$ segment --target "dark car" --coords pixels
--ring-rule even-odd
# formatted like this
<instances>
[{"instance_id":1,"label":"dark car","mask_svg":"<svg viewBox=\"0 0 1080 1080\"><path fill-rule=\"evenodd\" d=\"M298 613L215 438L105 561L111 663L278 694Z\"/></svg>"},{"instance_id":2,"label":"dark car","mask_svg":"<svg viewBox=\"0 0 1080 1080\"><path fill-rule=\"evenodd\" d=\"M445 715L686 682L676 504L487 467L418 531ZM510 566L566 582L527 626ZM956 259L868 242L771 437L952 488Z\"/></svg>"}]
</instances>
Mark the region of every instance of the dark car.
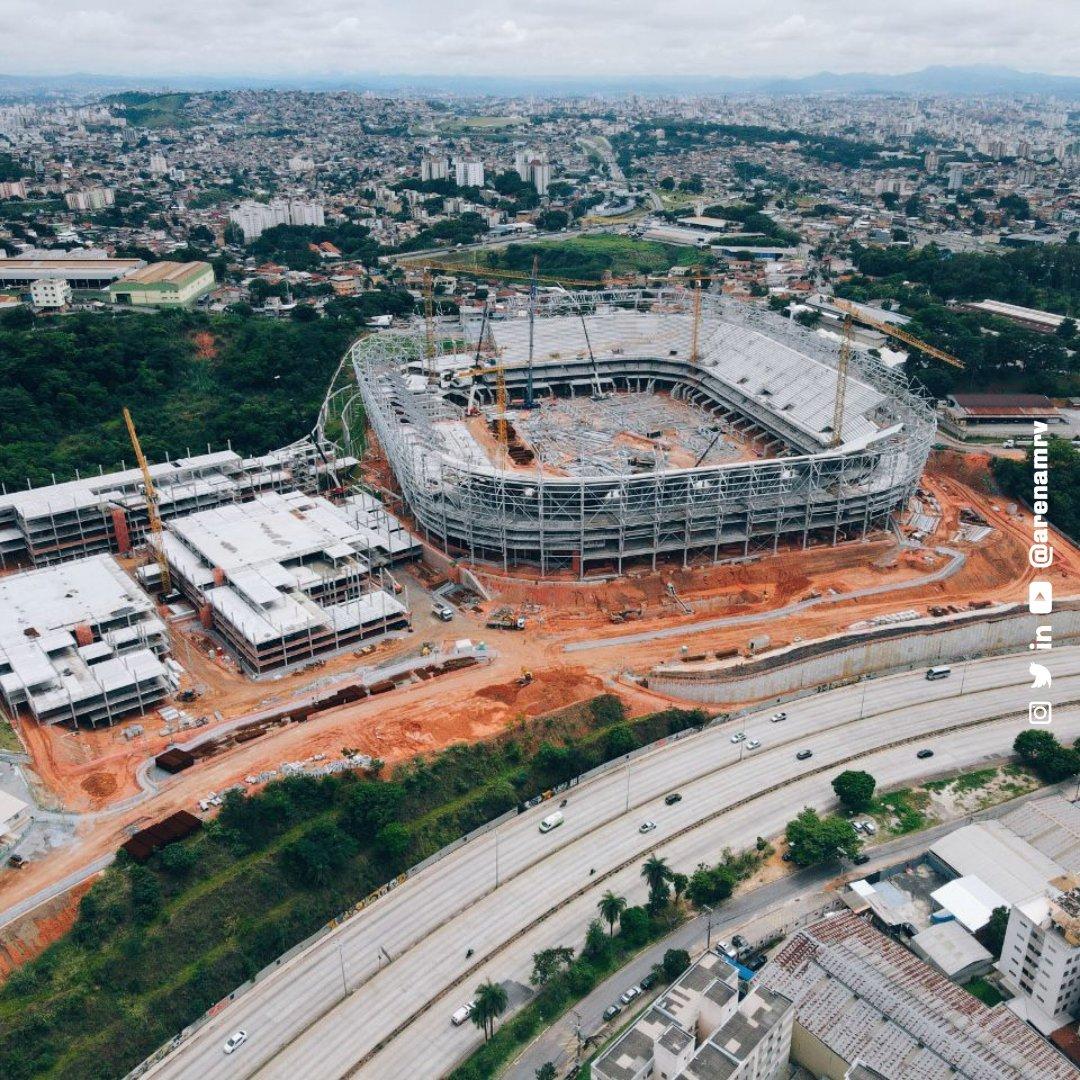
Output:
<instances>
[{"instance_id":1,"label":"dark car","mask_svg":"<svg viewBox=\"0 0 1080 1080\"><path fill-rule=\"evenodd\" d=\"M739 949L745 948L747 944L746 940L742 935L736 934L732 938L732 944Z\"/></svg>"},{"instance_id":2,"label":"dark car","mask_svg":"<svg viewBox=\"0 0 1080 1080\"><path fill-rule=\"evenodd\" d=\"M926 759L934 756L934 751L930 749L923 749L917 752L917 758L922 759Z\"/></svg>"},{"instance_id":3,"label":"dark car","mask_svg":"<svg viewBox=\"0 0 1080 1080\"><path fill-rule=\"evenodd\" d=\"M665 797L665 805L672 805L682 801L682 795L678 793L671 793Z\"/></svg>"},{"instance_id":4,"label":"dark car","mask_svg":"<svg viewBox=\"0 0 1080 1080\"><path fill-rule=\"evenodd\" d=\"M643 991L648 991L656 985L657 979L657 974L651 971L640 981L640 986Z\"/></svg>"},{"instance_id":5,"label":"dark car","mask_svg":"<svg viewBox=\"0 0 1080 1080\"><path fill-rule=\"evenodd\" d=\"M766 955L759 953L748 959L746 966L753 971L758 971L769 961Z\"/></svg>"},{"instance_id":6,"label":"dark car","mask_svg":"<svg viewBox=\"0 0 1080 1080\"><path fill-rule=\"evenodd\" d=\"M603 1016L604 1021L609 1021L619 1014L621 1012L621 1008L618 1004L613 1004L604 1011Z\"/></svg>"},{"instance_id":7,"label":"dark car","mask_svg":"<svg viewBox=\"0 0 1080 1080\"><path fill-rule=\"evenodd\" d=\"M793 857L791 851L785 851L781 857L783 862L789 862L793 861Z\"/></svg>"},{"instance_id":8,"label":"dark car","mask_svg":"<svg viewBox=\"0 0 1080 1080\"><path fill-rule=\"evenodd\" d=\"M809 759L812 755L812 751L808 750L801 750L796 755L796 759L801 761Z\"/></svg>"},{"instance_id":9,"label":"dark car","mask_svg":"<svg viewBox=\"0 0 1080 1080\"><path fill-rule=\"evenodd\" d=\"M853 857L853 863L857 865L864 865L870 861L870 857L864 853L860 852Z\"/></svg>"},{"instance_id":10,"label":"dark car","mask_svg":"<svg viewBox=\"0 0 1080 1080\"><path fill-rule=\"evenodd\" d=\"M27 860L22 855L16 854L11 854L8 860L8 863L11 867L19 869L23 867L27 864Z\"/></svg>"}]
</instances>

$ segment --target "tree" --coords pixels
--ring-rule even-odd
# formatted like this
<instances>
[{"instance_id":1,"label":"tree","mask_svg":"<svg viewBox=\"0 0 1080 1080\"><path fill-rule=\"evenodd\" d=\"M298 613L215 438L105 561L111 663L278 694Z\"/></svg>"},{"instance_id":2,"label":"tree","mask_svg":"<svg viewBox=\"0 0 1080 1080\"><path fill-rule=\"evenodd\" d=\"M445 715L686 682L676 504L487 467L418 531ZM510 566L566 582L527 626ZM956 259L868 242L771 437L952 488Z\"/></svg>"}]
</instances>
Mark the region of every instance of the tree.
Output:
<instances>
[{"instance_id":1,"label":"tree","mask_svg":"<svg viewBox=\"0 0 1080 1080\"><path fill-rule=\"evenodd\" d=\"M346 792L340 820L343 829L361 839L367 839L382 828L398 819L405 794L404 788L398 784L371 781L354 784Z\"/></svg>"},{"instance_id":2,"label":"tree","mask_svg":"<svg viewBox=\"0 0 1080 1080\"><path fill-rule=\"evenodd\" d=\"M406 826L398 822L393 822L380 829L375 838L375 847L379 854L390 863L395 863L402 858L409 849L411 844L411 834Z\"/></svg>"},{"instance_id":3,"label":"tree","mask_svg":"<svg viewBox=\"0 0 1080 1080\"><path fill-rule=\"evenodd\" d=\"M533 954L533 968L530 978L531 985L539 987L545 985L552 978L570 965L573 960L574 954L573 949L569 947L552 947Z\"/></svg>"},{"instance_id":4,"label":"tree","mask_svg":"<svg viewBox=\"0 0 1080 1080\"><path fill-rule=\"evenodd\" d=\"M540 1066L535 1072L536 1080L556 1080L557 1074L555 1065L549 1061Z\"/></svg>"},{"instance_id":5,"label":"tree","mask_svg":"<svg viewBox=\"0 0 1080 1080\"><path fill-rule=\"evenodd\" d=\"M989 921L976 932L976 937L985 948L992 953L995 959L1000 957L1004 941L1009 918L1009 909L1005 905L993 908Z\"/></svg>"},{"instance_id":6,"label":"tree","mask_svg":"<svg viewBox=\"0 0 1080 1080\"><path fill-rule=\"evenodd\" d=\"M609 924L609 936L613 936L615 922L620 919L627 906L625 897L617 896L609 889L604 894L598 902L597 907L601 917Z\"/></svg>"},{"instance_id":7,"label":"tree","mask_svg":"<svg viewBox=\"0 0 1080 1080\"><path fill-rule=\"evenodd\" d=\"M630 947L639 947L643 945L649 940L650 932L650 921L649 914L644 907L635 906L627 908L620 917L620 935Z\"/></svg>"},{"instance_id":8,"label":"tree","mask_svg":"<svg viewBox=\"0 0 1080 1080\"><path fill-rule=\"evenodd\" d=\"M586 933L585 942L582 949L582 956L586 958L596 958L604 956L609 951L609 936L606 935L600 920L595 919L590 921Z\"/></svg>"},{"instance_id":9,"label":"tree","mask_svg":"<svg viewBox=\"0 0 1080 1080\"><path fill-rule=\"evenodd\" d=\"M859 812L868 810L871 805L876 785L875 777L864 771L846 770L833 779L832 787L843 807L848 810Z\"/></svg>"},{"instance_id":10,"label":"tree","mask_svg":"<svg viewBox=\"0 0 1080 1080\"><path fill-rule=\"evenodd\" d=\"M676 872L671 875L671 885L675 907L678 908L682 897L685 894L689 884L689 880L688 876L682 873Z\"/></svg>"},{"instance_id":11,"label":"tree","mask_svg":"<svg viewBox=\"0 0 1080 1080\"><path fill-rule=\"evenodd\" d=\"M484 1032L486 1042L494 1035L495 1022L506 1010L508 1003L507 993L503 986L487 980L476 988L473 1009L471 1015L472 1022Z\"/></svg>"},{"instance_id":12,"label":"tree","mask_svg":"<svg viewBox=\"0 0 1080 1080\"><path fill-rule=\"evenodd\" d=\"M132 912L134 919L137 923L147 923L153 920L159 912L163 904L161 888L156 876L146 866L134 865L129 870Z\"/></svg>"},{"instance_id":13,"label":"tree","mask_svg":"<svg viewBox=\"0 0 1080 1080\"><path fill-rule=\"evenodd\" d=\"M668 982L674 981L680 975L690 966L690 957L688 951L681 949L668 949L664 955L662 964L665 977Z\"/></svg>"},{"instance_id":14,"label":"tree","mask_svg":"<svg viewBox=\"0 0 1080 1080\"><path fill-rule=\"evenodd\" d=\"M665 859L653 854L641 867L641 876L647 884L649 892L648 909L654 913L660 911L667 903L670 893L668 884L672 876L672 872Z\"/></svg>"},{"instance_id":15,"label":"tree","mask_svg":"<svg viewBox=\"0 0 1080 1080\"><path fill-rule=\"evenodd\" d=\"M799 866L805 867L829 862L841 856L854 857L861 847L861 841L849 822L837 817L820 818L815 809L807 808L786 826L786 835L793 860Z\"/></svg>"},{"instance_id":16,"label":"tree","mask_svg":"<svg viewBox=\"0 0 1080 1080\"><path fill-rule=\"evenodd\" d=\"M1076 750L1062 746L1050 731L1029 729L1020 733L1014 741L1013 748L1022 761L1030 765L1043 780L1049 783L1059 782L1080 772L1080 754Z\"/></svg>"}]
</instances>

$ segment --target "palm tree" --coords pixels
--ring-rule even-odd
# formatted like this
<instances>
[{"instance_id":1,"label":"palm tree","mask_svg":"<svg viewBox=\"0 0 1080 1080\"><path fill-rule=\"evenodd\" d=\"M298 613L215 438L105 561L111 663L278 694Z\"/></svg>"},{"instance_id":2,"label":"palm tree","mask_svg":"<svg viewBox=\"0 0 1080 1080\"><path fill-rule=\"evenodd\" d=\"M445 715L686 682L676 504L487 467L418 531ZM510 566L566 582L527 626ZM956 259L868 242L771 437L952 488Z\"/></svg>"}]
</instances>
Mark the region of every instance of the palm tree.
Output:
<instances>
[{"instance_id":1,"label":"palm tree","mask_svg":"<svg viewBox=\"0 0 1080 1080\"><path fill-rule=\"evenodd\" d=\"M616 895L609 889L601 898L597 905L600 915L609 924L609 937L613 936L613 928L615 923L621 916L627 905L626 898Z\"/></svg>"},{"instance_id":2,"label":"palm tree","mask_svg":"<svg viewBox=\"0 0 1080 1080\"><path fill-rule=\"evenodd\" d=\"M485 1042L493 1036L496 1019L504 1013L508 1004L508 996L503 986L488 980L477 987L475 993L475 1002L472 1014L473 1023L485 1032Z\"/></svg>"},{"instance_id":3,"label":"palm tree","mask_svg":"<svg viewBox=\"0 0 1080 1080\"><path fill-rule=\"evenodd\" d=\"M668 882L672 876L672 872L664 858L653 855L642 865L641 876L647 883L650 893L654 893Z\"/></svg>"},{"instance_id":4,"label":"palm tree","mask_svg":"<svg viewBox=\"0 0 1080 1080\"><path fill-rule=\"evenodd\" d=\"M668 897L668 883L671 879L673 873L663 858L653 855L642 866L641 875L648 885L649 893L649 908L652 913L658 913L666 904Z\"/></svg>"}]
</instances>

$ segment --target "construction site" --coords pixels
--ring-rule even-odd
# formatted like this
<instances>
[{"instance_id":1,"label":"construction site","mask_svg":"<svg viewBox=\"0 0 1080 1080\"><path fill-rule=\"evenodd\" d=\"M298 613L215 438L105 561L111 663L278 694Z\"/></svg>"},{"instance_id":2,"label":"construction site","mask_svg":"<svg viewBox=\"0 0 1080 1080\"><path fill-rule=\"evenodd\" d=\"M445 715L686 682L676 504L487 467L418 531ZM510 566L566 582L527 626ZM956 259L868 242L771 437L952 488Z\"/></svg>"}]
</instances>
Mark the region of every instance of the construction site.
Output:
<instances>
[{"instance_id":1,"label":"construction site","mask_svg":"<svg viewBox=\"0 0 1080 1080\"><path fill-rule=\"evenodd\" d=\"M681 565L744 558L793 542L802 548L868 536L883 527L916 490L936 429L929 405L909 389L902 374L765 311L698 290L615 290L584 293L554 292L507 301L498 312L414 334L381 334L358 341L349 356L367 415L410 517L423 537L449 555L509 572L536 567L543 576L618 576L674 556Z\"/></svg>"},{"instance_id":2,"label":"construction site","mask_svg":"<svg viewBox=\"0 0 1080 1080\"><path fill-rule=\"evenodd\" d=\"M897 373L774 316L695 291L608 291L583 294L502 296L485 316L437 320L361 339L346 355L311 439L259 460L229 454L162 464L7 497L9 560L0 577L0 694L15 731L26 788L11 792L51 814L15 844L27 865L0 873L0 898L8 906L104 857L138 829L178 810L209 815L229 788L253 790L277 776L394 764L613 692L633 716L677 705L724 711L757 695L683 689L702 665L753 677L762 664L779 684L812 642L889 638L894 653L930 625L965 627L1001 619L1027 596L1030 513L994 494L987 453L932 452L934 414ZM1080 551L1057 535L1054 566L1043 573L1062 599L1078 592ZM64 925L53 905L47 926Z\"/></svg>"}]
</instances>

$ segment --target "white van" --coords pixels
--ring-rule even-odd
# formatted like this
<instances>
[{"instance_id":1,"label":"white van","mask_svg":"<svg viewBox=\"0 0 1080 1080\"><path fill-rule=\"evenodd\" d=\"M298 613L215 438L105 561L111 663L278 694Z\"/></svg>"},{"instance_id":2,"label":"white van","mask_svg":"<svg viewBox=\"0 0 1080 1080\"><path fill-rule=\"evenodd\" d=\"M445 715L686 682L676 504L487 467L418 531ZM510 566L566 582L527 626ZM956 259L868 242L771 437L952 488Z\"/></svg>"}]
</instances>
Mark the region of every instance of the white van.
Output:
<instances>
[{"instance_id":1,"label":"white van","mask_svg":"<svg viewBox=\"0 0 1080 1080\"><path fill-rule=\"evenodd\" d=\"M562 824L564 820L563 815L561 811L556 811L542 820L539 826L539 832L544 833L549 832Z\"/></svg>"},{"instance_id":2,"label":"white van","mask_svg":"<svg viewBox=\"0 0 1080 1080\"><path fill-rule=\"evenodd\" d=\"M934 680L946 678L951 675L951 668L947 666L938 666L928 669L925 676L927 680Z\"/></svg>"},{"instance_id":3,"label":"white van","mask_svg":"<svg viewBox=\"0 0 1080 1080\"><path fill-rule=\"evenodd\" d=\"M451 1017L451 1023L455 1026L460 1026L466 1022L470 1017L474 1008L475 1002L471 1001L455 1010Z\"/></svg>"}]
</instances>

